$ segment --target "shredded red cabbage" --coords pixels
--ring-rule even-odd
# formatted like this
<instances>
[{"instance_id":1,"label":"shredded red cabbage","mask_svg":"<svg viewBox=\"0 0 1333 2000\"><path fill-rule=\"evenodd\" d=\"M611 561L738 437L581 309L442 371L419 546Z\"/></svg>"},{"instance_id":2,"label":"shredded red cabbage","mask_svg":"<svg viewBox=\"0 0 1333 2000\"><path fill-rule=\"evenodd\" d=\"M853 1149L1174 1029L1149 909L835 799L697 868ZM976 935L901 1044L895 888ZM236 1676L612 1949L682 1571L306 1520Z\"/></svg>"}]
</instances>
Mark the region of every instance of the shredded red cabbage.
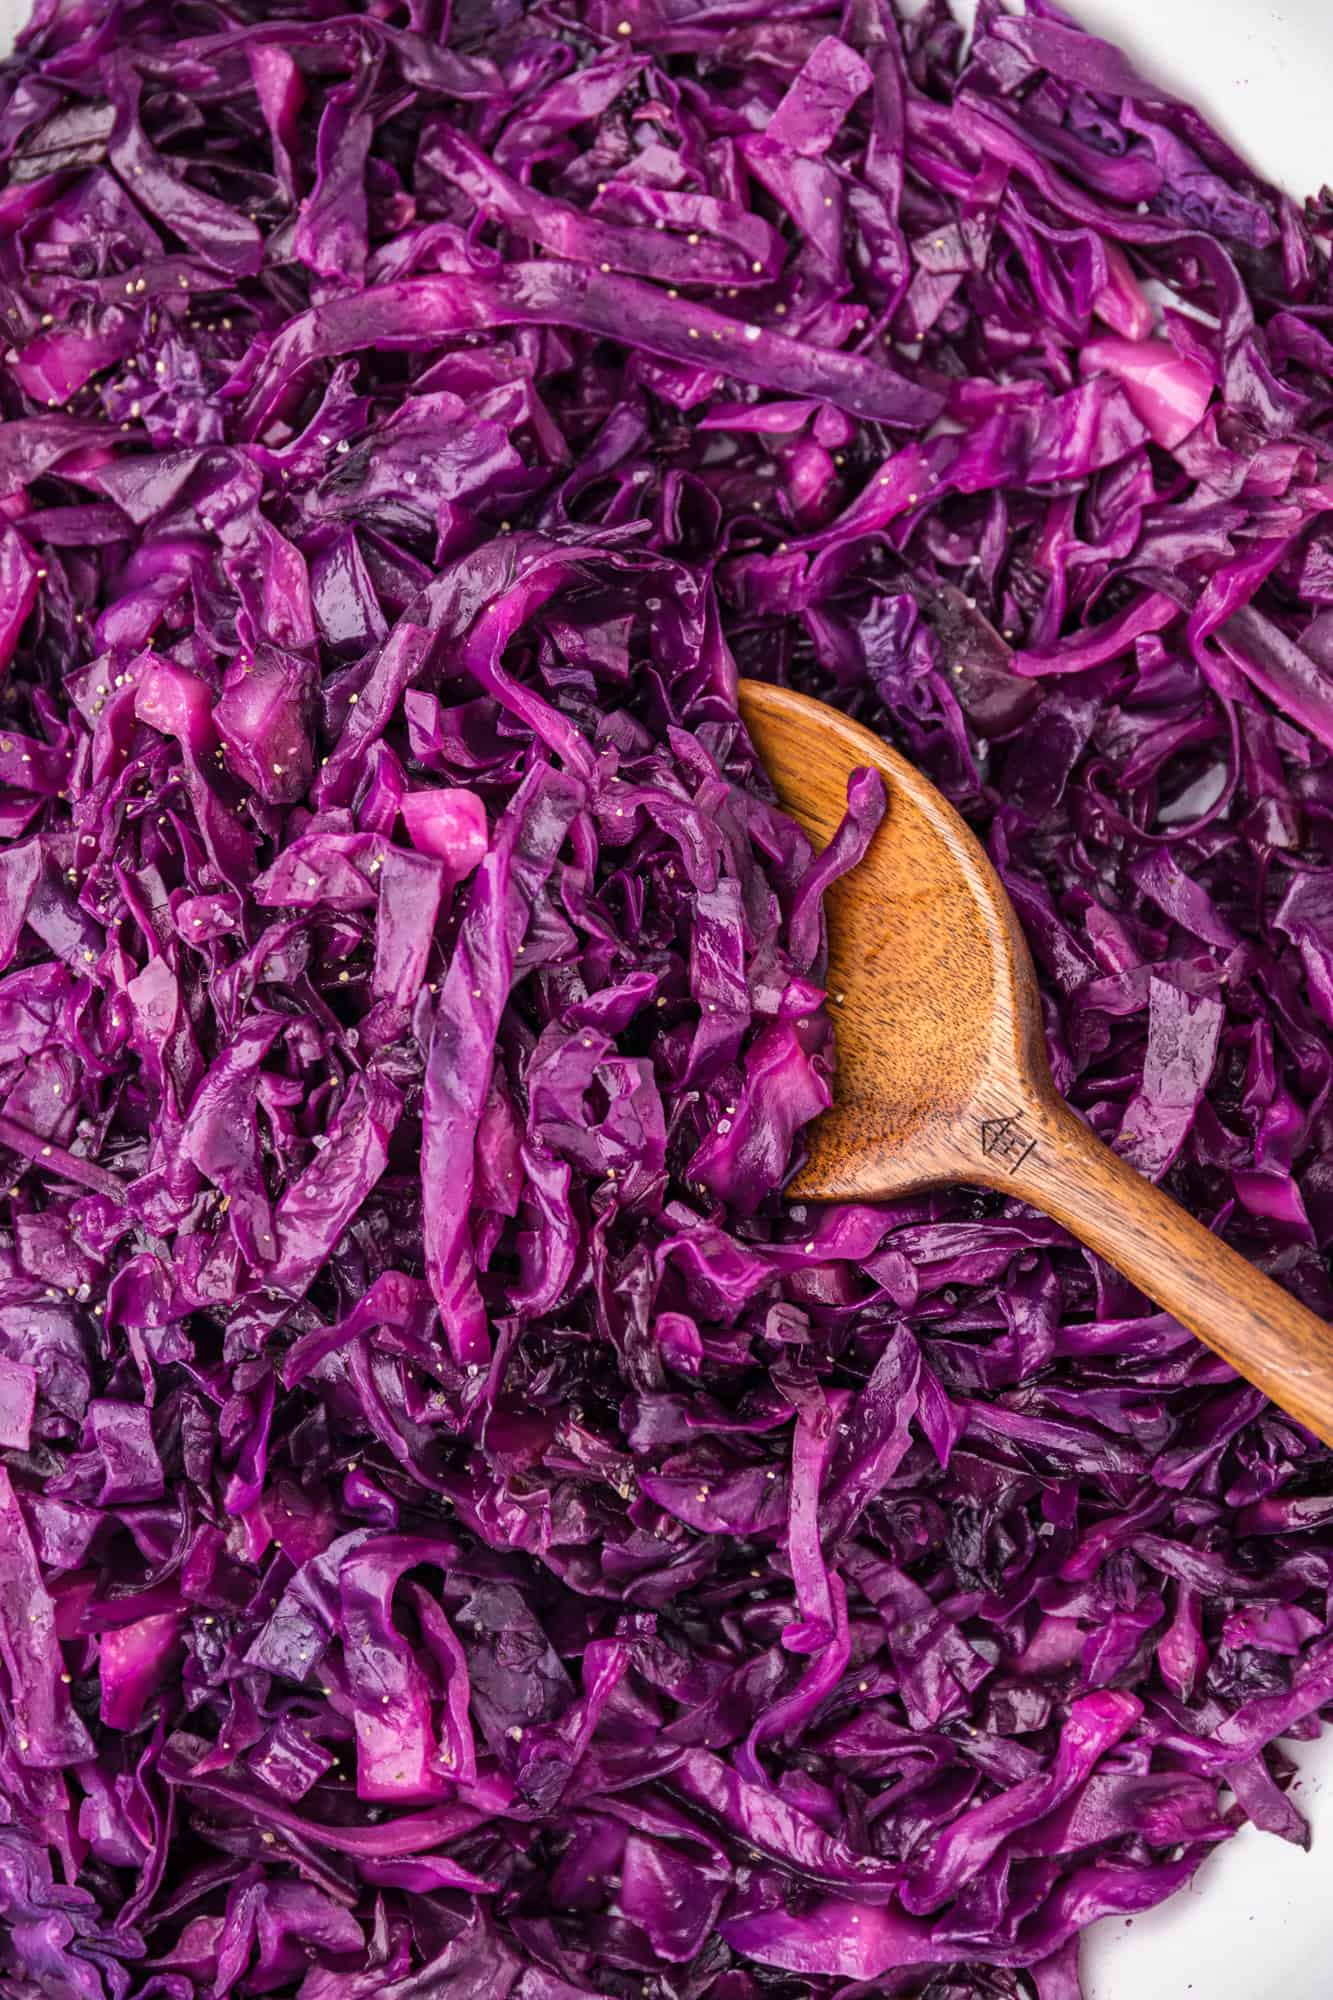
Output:
<instances>
[{"instance_id":1,"label":"shredded red cabbage","mask_svg":"<svg viewBox=\"0 0 1333 2000\"><path fill-rule=\"evenodd\" d=\"M1319 1312L1333 1311L1333 496L1328 195L1302 210L1044 0L1016 19L984 0L971 50L940 0L911 21L863 0L381 0L352 15L309 0L42 0L0 82L0 1189L0 1991L6 2000L823 2000L855 1992L1075 2000L1080 1931L1168 1896L1243 1820L1304 1841L1280 1737L1313 1736L1333 1698L1333 1484L1327 1452L1051 1223L1002 1198L955 1190L874 1209L785 1206L779 1191L830 1091L821 891L863 849L883 801L860 785L832 863L779 812L736 717L737 670L810 689L877 726L938 782L987 840L1034 947L1057 1082L1096 1130Z\"/></svg>"}]
</instances>

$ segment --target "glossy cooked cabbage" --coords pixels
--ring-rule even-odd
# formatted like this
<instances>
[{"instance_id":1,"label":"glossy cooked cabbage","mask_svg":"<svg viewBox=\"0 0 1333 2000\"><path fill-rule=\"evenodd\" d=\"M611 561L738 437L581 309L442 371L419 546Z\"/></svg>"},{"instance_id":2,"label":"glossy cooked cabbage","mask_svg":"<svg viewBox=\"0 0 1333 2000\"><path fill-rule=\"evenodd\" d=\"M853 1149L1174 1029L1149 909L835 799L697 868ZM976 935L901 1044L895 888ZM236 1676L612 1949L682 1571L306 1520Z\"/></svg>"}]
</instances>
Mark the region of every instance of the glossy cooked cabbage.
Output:
<instances>
[{"instance_id":1,"label":"glossy cooked cabbage","mask_svg":"<svg viewBox=\"0 0 1333 2000\"><path fill-rule=\"evenodd\" d=\"M828 2000L855 1993L1075 2000L1083 1928L1160 1901L1244 1821L1304 1841L1282 1737L1312 1736L1333 1697L1333 1488L1328 1452L1044 1217L967 1189L819 1211L780 1198L835 1066L820 905L831 867L854 865L885 804L863 777L830 862L777 809L736 716L737 672L783 680L851 709L919 762L985 838L1034 948L1056 1081L1096 1130L1319 1312L1333 1306L1333 568L1328 197L1300 208L1044 0L1018 19L984 3L971 49L939 0L901 20L888 0L387 0L346 13L310 0L42 0L0 84L0 1500L0 1995L11 2000Z\"/></svg>"}]
</instances>

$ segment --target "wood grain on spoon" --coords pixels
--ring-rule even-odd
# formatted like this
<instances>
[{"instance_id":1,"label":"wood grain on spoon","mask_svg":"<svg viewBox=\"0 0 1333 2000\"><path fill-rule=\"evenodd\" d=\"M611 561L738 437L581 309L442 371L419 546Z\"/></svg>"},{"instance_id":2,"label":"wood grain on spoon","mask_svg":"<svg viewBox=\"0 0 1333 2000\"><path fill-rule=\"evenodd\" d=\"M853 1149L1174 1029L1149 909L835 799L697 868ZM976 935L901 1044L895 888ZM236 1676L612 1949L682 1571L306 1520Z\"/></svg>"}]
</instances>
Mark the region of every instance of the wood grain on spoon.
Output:
<instances>
[{"instance_id":1,"label":"wood grain on spoon","mask_svg":"<svg viewBox=\"0 0 1333 2000\"><path fill-rule=\"evenodd\" d=\"M863 862L827 892L832 1001L839 1049L834 1104L811 1131L809 1160L787 1190L790 1199L873 1201L923 1187L961 1181L1012 1193L1055 1218L1322 1439L1333 1444L1333 1331L1108 1149L1058 1095L1049 1074L1033 963L1009 900L980 844L946 800L915 768L869 731L826 705L786 689L742 681L740 710L784 806L822 848L844 815L849 774L863 765L878 768L886 780L889 808Z\"/></svg>"}]
</instances>

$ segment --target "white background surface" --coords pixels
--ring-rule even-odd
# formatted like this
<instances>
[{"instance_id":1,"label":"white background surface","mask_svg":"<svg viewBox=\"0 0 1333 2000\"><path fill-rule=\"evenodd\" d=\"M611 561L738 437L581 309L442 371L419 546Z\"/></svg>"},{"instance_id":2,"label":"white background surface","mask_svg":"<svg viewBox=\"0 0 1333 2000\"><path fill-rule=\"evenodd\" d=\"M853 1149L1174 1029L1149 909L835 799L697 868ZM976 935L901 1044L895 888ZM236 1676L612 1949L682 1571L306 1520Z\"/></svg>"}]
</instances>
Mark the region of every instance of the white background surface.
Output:
<instances>
[{"instance_id":1,"label":"white background surface","mask_svg":"<svg viewBox=\"0 0 1333 2000\"><path fill-rule=\"evenodd\" d=\"M1320 1746L1298 1746L1303 1772L1298 1795L1315 1828L1314 1850L1309 1854L1247 1828L1204 1866L1191 1887L1159 1910L1131 1920L1108 1919L1089 1932L1082 1965L1089 2000L1333 2000L1333 1732ZM1333 0L1287 0L1272 6L1257 0L1064 0L1069 12L1129 50L1145 73L1208 110L1238 149L1299 199L1333 177ZM27 0L0 0L0 48L7 48L28 11Z\"/></svg>"}]
</instances>

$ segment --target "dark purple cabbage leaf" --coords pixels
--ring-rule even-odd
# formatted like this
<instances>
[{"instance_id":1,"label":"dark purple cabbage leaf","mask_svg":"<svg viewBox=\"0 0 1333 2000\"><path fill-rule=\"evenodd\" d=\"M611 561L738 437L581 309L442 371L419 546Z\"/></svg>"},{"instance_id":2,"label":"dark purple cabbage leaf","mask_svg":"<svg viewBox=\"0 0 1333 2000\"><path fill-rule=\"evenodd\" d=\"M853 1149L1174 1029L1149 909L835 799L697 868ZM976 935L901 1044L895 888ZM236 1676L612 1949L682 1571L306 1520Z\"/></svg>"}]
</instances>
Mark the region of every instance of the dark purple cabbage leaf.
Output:
<instances>
[{"instance_id":1,"label":"dark purple cabbage leaf","mask_svg":"<svg viewBox=\"0 0 1333 2000\"><path fill-rule=\"evenodd\" d=\"M256 0L43 0L0 80L0 1789L0 1993L6 1999L815 2000L841 1993L1074 1997L1085 1925L1165 1898L1243 1821L1303 1841L1281 1737L1312 1737L1333 1701L1333 1481L1327 1452L1054 1225L1004 1198L952 1190L873 1209L784 1207L779 1190L831 1088L819 902L828 871L774 805L735 712L738 671L813 690L877 726L940 784L987 841L1033 943L1057 1082L1096 1130L1319 1313L1333 1308L1333 557L1331 195L1300 209L1044 0L1018 20L984 0L971 52L940 0L900 22L889 0L389 0L360 11ZM841 859L854 860L882 803L859 787Z\"/></svg>"}]
</instances>

